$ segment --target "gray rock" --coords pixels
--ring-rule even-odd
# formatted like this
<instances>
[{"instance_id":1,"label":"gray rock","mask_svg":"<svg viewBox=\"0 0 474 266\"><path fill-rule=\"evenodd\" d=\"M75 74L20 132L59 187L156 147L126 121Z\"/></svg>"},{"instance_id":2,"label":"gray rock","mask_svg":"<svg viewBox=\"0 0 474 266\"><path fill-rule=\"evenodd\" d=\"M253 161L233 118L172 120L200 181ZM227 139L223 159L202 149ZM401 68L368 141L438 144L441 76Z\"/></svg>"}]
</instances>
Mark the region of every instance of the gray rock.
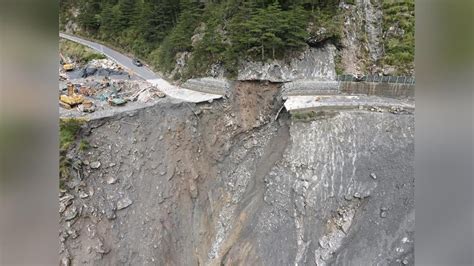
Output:
<instances>
[{"instance_id":1,"label":"gray rock","mask_svg":"<svg viewBox=\"0 0 474 266\"><path fill-rule=\"evenodd\" d=\"M117 178L112 176L108 176L106 180L107 183L110 184L115 184L117 182Z\"/></svg>"},{"instance_id":2,"label":"gray rock","mask_svg":"<svg viewBox=\"0 0 474 266\"><path fill-rule=\"evenodd\" d=\"M193 181L194 182L190 182L189 193L190 191L191 198L196 199L198 196L198 190L195 182Z\"/></svg>"},{"instance_id":3,"label":"gray rock","mask_svg":"<svg viewBox=\"0 0 474 266\"><path fill-rule=\"evenodd\" d=\"M370 177L374 179L374 180L377 179L376 174L375 173L371 173L370 176Z\"/></svg>"},{"instance_id":4,"label":"gray rock","mask_svg":"<svg viewBox=\"0 0 474 266\"><path fill-rule=\"evenodd\" d=\"M70 265L70 261L68 257L62 257L60 261L60 266L68 266Z\"/></svg>"},{"instance_id":5,"label":"gray rock","mask_svg":"<svg viewBox=\"0 0 474 266\"><path fill-rule=\"evenodd\" d=\"M74 196L69 194L66 194L66 195L62 197L59 199L60 205L59 212L62 213L65 211L68 206L72 203L72 199L74 199Z\"/></svg>"},{"instance_id":6,"label":"gray rock","mask_svg":"<svg viewBox=\"0 0 474 266\"><path fill-rule=\"evenodd\" d=\"M78 213L77 208L74 206L72 206L68 208L64 213L64 217L66 221L72 220L72 219L76 218L76 217Z\"/></svg>"},{"instance_id":7,"label":"gray rock","mask_svg":"<svg viewBox=\"0 0 474 266\"><path fill-rule=\"evenodd\" d=\"M68 235L72 237L72 239L76 239L79 235L76 230L69 230L67 231Z\"/></svg>"},{"instance_id":8,"label":"gray rock","mask_svg":"<svg viewBox=\"0 0 474 266\"><path fill-rule=\"evenodd\" d=\"M117 210L121 210L130 206L133 202L132 200L131 200L127 197L120 199L117 203Z\"/></svg>"},{"instance_id":9,"label":"gray rock","mask_svg":"<svg viewBox=\"0 0 474 266\"><path fill-rule=\"evenodd\" d=\"M116 218L115 207L111 206L113 207L107 208L105 210L105 214L107 219L112 220Z\"/></svg>"},{"instance_id":10,"label":"gray rock","mask_svg":"<svg viewBox=\"0 0 474 266\"><path fill-rule=\"evenodd\" d=\"M90 164L91 169L98 169L101 165L100 161L96 161L91 163Z\"/></svg>"},{"instance_id":11,"label":"gray rock","mask_svg":"<svg viewBox=\"0 0 474 266\"><path fill-rule=\"evenodd\" d=\"M87 67L83 69L81 77L84 78L94 75L97 71L98 69L94 67Z\"/></svg>"},{"instance_id":12,"label":"gray rock","mask_svg":"<svg viewBox=\"0 0 474 266\"><path fill-rule=\"evenodd\" d=\"M367 38L367 42L370 58L375 62L380 59L383 54L382 39L383 35L382 18L383 14L381 8L377 5L381 4L377 1L364 0L357 4L362 5L362 9L364 13L365 17L365 29Z\"/></svg>"},{"instance_id":13,"label":"gray rock","mask_svg":"<svg viewBox=\"0 0 474 266\"><path fill-rule=\"evenodd\" d=\"M397 72L395 68L391 66L388 67L383 69L383 75L388 76L393 76L397 74Z\"/></svg>"},{"instance_id":14,"label":"gray rock","mask_svg":"<svg viewBox=\"0 0 474 266\"><path fill-rule=\"evenodd\" d=\"M316 31L313 30L313 34L311 34L309 38L306 41L308 44L309 45L313 47L321 45L324 41L329 40L327 39L332 36L329 34L327 29L323 27L319 27ZM309 30L315 26L313 23L310 23L309 27L311 28Z\"/></svg>"},{"instance_id":15,"label":"gray rock","mask_svg":"<svg viewBox=\"0 0 474 266\"><path fill-rule=\"evenodd\" d=\"M238 80L267 80L273 82L287 82L299 79L311 79L334 80L336 75L335 68L334 56L336 48L330 44L320 48L308 48L303 52L299 58L292 58L289 64L282 60L274 60L264 63L259 62L245 61L240 65L238 73Z\"/></svg>"}]
</instances>

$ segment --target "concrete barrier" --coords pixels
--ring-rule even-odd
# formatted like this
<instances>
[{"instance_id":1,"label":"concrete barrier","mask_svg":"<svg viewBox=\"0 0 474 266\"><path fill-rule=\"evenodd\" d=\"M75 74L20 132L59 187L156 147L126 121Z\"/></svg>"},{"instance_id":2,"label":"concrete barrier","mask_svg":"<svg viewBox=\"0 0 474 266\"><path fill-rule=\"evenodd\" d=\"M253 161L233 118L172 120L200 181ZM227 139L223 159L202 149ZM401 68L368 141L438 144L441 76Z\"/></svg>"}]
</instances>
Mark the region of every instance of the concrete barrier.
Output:
<instances>
[{"instance_id":1,"label":"concrete barrier","mask_svg":"<svg viewBox=\"0 0 474 266\"><path fill-rule=\"evenodd\" d=\"M229 81L223 79L209 78L199 78L197 79L191 79L186 81L181 87L187 89L201 92L214 94L221 95L228 95L228 93L231 87L231 85Z\"/></svg>"},{"instance_id":2,"label":"concrete barrier","mask_svg":"<svg viewBox=\"0 0 474 266\"><path fill-rule=\"evenodd\" d=\"M335 110L347 110L354 109L352 110L370 109L374 107L386 109L398 109L412 112L415 108L414 103L415 102L374 96L358 95L327 95L325 96L289 96L284 105L286 109L291 112L297 111L298 112L314 110L314 111Z\"/></svg>"},{"instance_id":3,"label":"concrete barrier","mask_svg":"<svg viewBox=\"0 0 474 266\"><path fill-rule=\"evenodd\" d=\"M357 81L359 82L351 81L328 81L306 80L302 80L286 83L282 86L282 95L285 99L290 96L305 95L338 95L342 94L349 95L371 95L390 98L401 99L413 99L415 96L415 85L412 79L394 77L390 80L391 76L386 80L401 81L409 81L407 82L377 82Z\"/></svg>"},{"instance_id":4,"label":"concrete barrier","mask_svg":"<svg viewBox=\"0 0 474 266\"><path fill-rule=\"evenodd\" d=\"M330 81L308 80L300 80L292 82L285 83L282 88L282 96L301 95L330 95L339 94L339 82L335 81Z\"/></svg>"}]
</instances>

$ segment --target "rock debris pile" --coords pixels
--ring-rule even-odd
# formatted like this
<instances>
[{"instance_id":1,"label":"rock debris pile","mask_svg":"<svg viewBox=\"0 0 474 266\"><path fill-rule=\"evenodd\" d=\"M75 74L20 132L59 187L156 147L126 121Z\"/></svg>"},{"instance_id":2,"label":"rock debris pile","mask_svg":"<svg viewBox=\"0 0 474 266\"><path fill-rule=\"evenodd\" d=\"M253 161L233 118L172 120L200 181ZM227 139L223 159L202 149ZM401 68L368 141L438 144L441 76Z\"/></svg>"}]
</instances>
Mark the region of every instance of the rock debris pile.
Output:
<instances>
[{"instance_id":1,"label":"rock debris pile","mask_svg":"<svg viewBox=\"0 0 474 266\"><path fill-rule=\"evenodd\" d=\"M367 109L333 110L317 114L309 119L299 120L282 110L281 90L277 84L254 82L240 82L235 85L228 99L198 104L167 102L105 118L89 121L81 130L77 142L88 141L90 148L81 150L77 145L70 148L66 155L71 163L68 179L62 184L59 197L61 256L61 265L147 265L358 265L413 264L414 216L414 117L412 113L398 112L375 112Z\"/></svg>"}]
</instances>

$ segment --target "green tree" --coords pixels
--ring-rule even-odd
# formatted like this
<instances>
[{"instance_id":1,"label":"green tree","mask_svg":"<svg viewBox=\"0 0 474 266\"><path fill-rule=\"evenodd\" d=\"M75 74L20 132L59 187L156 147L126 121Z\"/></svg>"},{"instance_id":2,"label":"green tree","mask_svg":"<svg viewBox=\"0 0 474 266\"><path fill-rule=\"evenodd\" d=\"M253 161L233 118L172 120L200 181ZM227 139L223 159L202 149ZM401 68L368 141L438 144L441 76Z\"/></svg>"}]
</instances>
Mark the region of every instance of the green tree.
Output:
<instances>
[{"instance_id":1,"label":"green tree","mask_svg":"<svg viewBox=\"0 0 474 266\"><path fill-rule=\"evenodd\" d=\"M188 64L190 76L203 73L214 63L223 63L231 74L235 74L240 60L245 59L262 60L282 58L290 52L301 50L306 45L308 21L313 21L311 31L324 27L337 36L340 23L333 22L338 10L338 0L176 0L60 0L60 23L66 23L65 17L75 7L80 9L79 24L85 33L148 60L153 65L166 72L172 70L175 66L177 54L183 52L193 52ZM204 25L202 39L193 46L191 39L199 25ZM396 52L397 46L394 40L385 47Z\"/></svg>"},{"instance_id":2,"label":"green tree","mask_svg":"<svg viewBox=\"0 0 474 266\"><path fill-rule=\"evenodd\" d=\"M292 9L284 12L280 22L280 33L285 39L285 46L290 49L298 49L305 45L306 41L308 37L308 33L306 29L307 26L308 16L307 12L300 6L297 6Z\"/></svg>"},{"instance_id":3,"label":"green tree","mask_svg":"<svg viewBox=\"0 0 474 266\"><path fill-rule=\"evenodd\" d=\"M120 18L120 25L122 29L128 28L129 27L135 24L136 20L138 17L139 12L139 8L138 1L136 0L120 0L119 2Z\"/></svg>"},{"instance_id":4,"label":"green tree","mask_svg":"<svg viewBox=\"0 0 474 266\"><path fill-rule=\"evenodd\" d=\"M271 51L272 58L280 57L284 53L286 49L295 50L300 48L305 44L306 32L305 28L307 21L306 12L300 7L287 11L283 11L277 0L265 8L258 8L249 18L245 19L234 20L234 26L231 28L236 31L232 33L233 41L238 49L245 52L245 54L255 58L257 54L263 62L267 57L267 51Z\"/></svg>"},{"instance_id":5,"label":"green tree","mask_svg":"<svg viewBox=\"0 0 474 266\"><path fill-rule=\"evenodd\" d=\"M106 3L103 8L100 14L100 32L102 33L103 37L109 37L114 36L117 32L118 29L117 26L119 24L119 20L121 16L120 11L117 6L112 5L114 4Z\"/></svg>"},{"instance_id":6,"label":"green tree","mask_svg":"<svg viewBox=\"0 0 474 266\"><path fill-rule=\"evenodd\" d=\"M98 15L100 11L100 0L81 0L83 1L80 7L80 11L78 16L78 20L79 24L85 31L89 32L96 33L100 26L99 20L99 16Z\"/></svg>"},{"instance_id":7,"label":"green tree","mask_svg":"<svg viewBox=\"0 0 474 266\"><path fill-rule=\"evenodd\" d=\"M176 26L164 40L160 48L159 59L158 63L163 67L165 71L171 71L174 67L176 53L190 51L192 50L191 42L191 37L193 36L194 30L197 26L199 22L200 10L197 3L188 0L181 3L182 10Z\"/></svg>"},{"instance_id":8,"label":"green tree","mask_svg":"<svg viewBox=\"0 0 474 266\"><path fill-rule=\"evenodd\" d=\"M191 77L196 74L205 73L213 63L224 63L225 59L225 53L229 46L224 42L222 30L223 18L225 10L222 6L215 3L206 6L202 20L206 21L205 28L202 39L193 50L193 55L189 63L189 70L186 76Z\"/></svg>"}]
</instances>

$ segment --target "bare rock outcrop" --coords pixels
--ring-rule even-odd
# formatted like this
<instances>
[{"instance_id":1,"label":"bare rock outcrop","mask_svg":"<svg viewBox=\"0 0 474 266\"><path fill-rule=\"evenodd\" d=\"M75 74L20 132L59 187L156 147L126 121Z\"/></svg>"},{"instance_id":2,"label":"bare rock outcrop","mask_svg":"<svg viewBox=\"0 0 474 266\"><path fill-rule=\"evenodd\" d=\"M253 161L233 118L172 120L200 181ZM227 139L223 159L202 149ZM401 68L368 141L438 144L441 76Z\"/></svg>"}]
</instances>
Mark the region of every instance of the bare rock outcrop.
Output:
<instances>
[{"instance_id":1,"label":"bare rock outcrop","mask_svg":"<svg viewBox=\"0 0 474 266\"><path fill-rule=\"evenodd\" d=\"M93 148L70 157L78 161L61 193L61 219L60 224L61 258L73 265L315 265L389 265L413 263L414 217L414 115L361 110L336 112L326 115L317 115L311 121L301 121L284 112L276 122L274 117L281 104L278 99L280 92L277 85L257 82L239 82L229 100L206 104L165 103L130 113L90 122L82 136ZM101 160L98 169L89 163Z\"/></svg>"},{"instance_id":2,"label":"bare rock outcrop","mask_svg":"<svg viewBox=\"0 0 474 266\"><path fill-rule=\"evenodd\" d=\"M299 79L309 79L334 80L336 75L334 57L336 49L334 45L328 44L321 48L311 48L309 47L297 57L293 57L288 63L283 60L272 60L264 63L252 61L246 61L242 62L239 68L237 79L241 81L248 80L267 80L271 82L287 82Z\"/></svg>"}]
</instances>

